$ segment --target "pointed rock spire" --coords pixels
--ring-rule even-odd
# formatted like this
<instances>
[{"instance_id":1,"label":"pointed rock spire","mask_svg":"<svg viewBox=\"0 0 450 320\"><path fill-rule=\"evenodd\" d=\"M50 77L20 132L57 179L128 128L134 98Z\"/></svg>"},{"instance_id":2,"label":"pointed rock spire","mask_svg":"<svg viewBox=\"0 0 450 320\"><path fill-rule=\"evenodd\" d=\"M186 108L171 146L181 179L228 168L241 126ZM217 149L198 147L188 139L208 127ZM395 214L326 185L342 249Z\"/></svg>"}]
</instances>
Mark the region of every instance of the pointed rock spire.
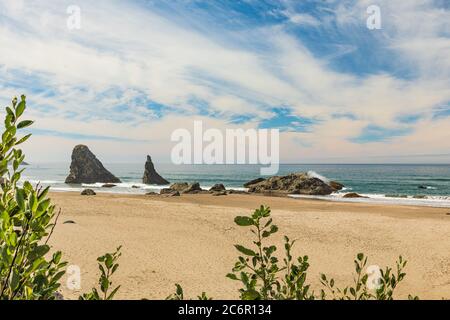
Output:
<instances>
[{"instance_id":1,"label":"pointed rock spire","mask_svg":"<svg viewBox=\"0 0 450 320\"><path fill-rule=\"evenodd\" d=\"M165 185L170 183L166 180L157 173L154 167L154 165L150 156L148 154L147 156L147 160L145 164L145 168L144 172L143 181L144 184L148 184Z\"/></svg>"}]
</instances>

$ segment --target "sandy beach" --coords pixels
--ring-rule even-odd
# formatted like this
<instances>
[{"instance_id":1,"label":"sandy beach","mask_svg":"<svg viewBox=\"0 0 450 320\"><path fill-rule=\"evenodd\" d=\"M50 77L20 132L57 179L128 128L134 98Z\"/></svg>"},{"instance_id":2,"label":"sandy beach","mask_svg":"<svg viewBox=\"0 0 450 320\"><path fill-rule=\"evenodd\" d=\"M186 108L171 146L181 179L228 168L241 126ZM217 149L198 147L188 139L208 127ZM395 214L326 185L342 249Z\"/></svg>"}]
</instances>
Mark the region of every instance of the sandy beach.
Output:
<instances>
[{"instance_id":1,"label":"sandy beach","mask_svg":"<svg viewBox=\"0 0 450 320\"><path fill-rule=\"evenodd\" d=\"M122 286L116 298L127 299L163 299L174 291L174 283L180 283L184 288L186 296L194 298L203 291L215 299L238 299L238 283L224 277L232 268L238 254L232 244L250 244L252 234L246 229L235 225L233 220L236 215L247 215L261 204L270 205L275 223L280 227L280 232L272 238L281 251L282 238L285 234L298 241L294 251L296 255L309 255L311 265L308 276L314 290L320 291L319 274L323 272L335 278L337 284L343 286L352 282L353 258L360 251L369 256L369 264L382 266L393 265L400 254L408 260L405 279L398 289L396 298L406 298L409 293L417 295L423 299L433 299L450 298L450 209L423 207L329 202L325 201L268 197L253 195L230 195L219 197L208 195L185 195L177 197L101 194L89 198L72 192L56 192L50 196L62 212L50 243L54 249L63 250L65 260L81 268L81 290L73 291L63 286L62 291L66 298L75 298L95 285L98 277L96 257L106 252L111 252L119 245L123 246L119 269L113 279L114 283ZM72 219L76 224L63 223Z\"/></svg>"}]
</instances>

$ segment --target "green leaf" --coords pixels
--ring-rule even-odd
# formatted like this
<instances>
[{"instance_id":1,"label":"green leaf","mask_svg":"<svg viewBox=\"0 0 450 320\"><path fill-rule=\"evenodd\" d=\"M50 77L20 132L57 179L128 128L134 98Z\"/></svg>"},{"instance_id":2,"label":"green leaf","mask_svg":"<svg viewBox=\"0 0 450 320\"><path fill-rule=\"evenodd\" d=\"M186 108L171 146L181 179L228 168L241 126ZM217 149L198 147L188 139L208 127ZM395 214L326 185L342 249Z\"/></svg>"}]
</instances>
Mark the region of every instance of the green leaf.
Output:
<instances>
[{"instance_id":1,"label":"green leaf","mask_svg":"<svg viewBox=\"0 0 450 320\"><path fill-rule=\"evenodd\" d=\"M243 216L237 216L234 220L237 225L242 226L249 226L254 225L253 219L249 217Z\"/></svg>"},{"instance_id":2,"label":"green leaf","mask_svg":"<svg viewBox=\"0 0 450 320\"><path fill-rule=\"evenodd\" d=\"M16 192L16 201L18 205L21 210L25 210L25 202L24 197L25 199L25 194L23 190L24 189L17 189Z\"/></svg>"},{"instance_id":3,"label":"green leaf","mask_svg":"<svg viewBox=\"0 0 450 320\"><path fill-rule=\"evenodd\" d=\"M104 277L100 279L101 291L105 293L108 290L109 286L109 280L105 277Z\"/></svg>"},{"instance_id":4,"label":"green leaf","mask_svg":"<svg viewBox=\"0 0 450 320\"><path fill-rule=\"evenodd\" d=\"M254 290L250 290L243 292L241 295L241 299L244 300L256 300L260 298L260 296L258 292Z\"/></svg>"},{"instance_id":5,"label":"green leaf","mask_svg":"<svg viewBox=\"0 0 450 320\"><path fill-rule=\"evenodd\" d=\"M176 284L176 294L180 296L184 295L183 294L183 290L181 286L182 285Z\"/></svg>"},{"instance_id":6,"label":"green leaf","mask_svg":"<svg viewBox=\"0 0 450 320\"><path fill-rule=\"evenodd\" d=\"M61 271L59 272L54 276L52 280L53 282L57 282L65 273L65 271Z\"/></svg>"},{"instance_id":7,"label":"green leaf","mask_svg":"<svg viewBox=\"0 0 450 320\"><path fill-rule=\"evenodd\" d=\"M28 258L31 261L43 256L49 252L50 248L48 245L39 245L41 246L37 246L29 253Z\"/></svg>"},{"instance_id":8,"label":"green leaf","mask_svg":"<svg viewBox=\"0 0 450 320\"><path fill-rule=\"evenodd\" d=\"M270 236L271 234L271 232L269 231L265 231L262 233L262 237L265 238Z\"/></svg>"},{"instance_id":9,"label":"green leaf","mask_svg":"<svg viewBox=\"0 0 450 320\"><path fill-rule=\"evenodd\" d=\"M16 117L19 118L23 113L26 107L26 103L25 99L21 99L23 100L17 105L16 110Z\"/></svg>"},{"instance_id":10,"label":"green leaf","mask_svg":"<svg viewBox=\"0 0 450 320\"><path fill-rule=\"evenodd\" d=\"M45 198L49 191L50 187L51 186L47 186L44 190L42 190L40 194L38 196L38 200L41 201Z\"/></svg>"},{"instance_id":11,"label":"green leaf","mask_svg":"<svg viewBox=\"0 0 450 320\"><path fill-rule=\"evenodd\" d=\"M244 247L240 245L235 245L235 248L242 253L249 256L256 256L256 253L252 250Z\"/></svg>"},{"instance_id":12,"label":"green leaf","mask_svg":"<svg viewBox=\"0 0 450 320\"><path fill-rule=\"evenodd\" d=\"M14 116L14 113L10 107L6 107L7 114L10 115Z\"/></svg>"},{"instance_id":13,"label":"green leaf","mask_svg":"<svg viewBox=\"0 0 450 320\"><path fill-rule=\"evenodd\" d=\"M35 122L31 120L24 120L20 122L17 126L18 130L19 129L25 128L33 124Z\"/></svg>"},{"instance_id":14,"label":"green leaf","mask_svg":"<svg viewBox=\"0 0 450 320\"><path fill-rule=\"evenodd\" d=\"M120 288L120 284L119 286L115 288L107 298L107 300L112 300L117 292Z\"/></svg>"},{"instance_id":15,"label":"green leaf","mask_svg":"<svg viewBox=\"0 0 450 320\"><path fill-rule=\"evenodd\" d=\"M225 276L228 278L234 280L239 280L235 274L229 273Z\"/></svg>"},{"instance_id":16,"label":"green leaf","mask_svg":"<svg viewBox=\"0 0 450 320\"><path fill-rule=\"evenodd\" d=\"M17 271L16 269L13 269L10 280L10 289L13 291L17 289L19 285L20 280L20 276Z\"/></svg>"}]
</instances>

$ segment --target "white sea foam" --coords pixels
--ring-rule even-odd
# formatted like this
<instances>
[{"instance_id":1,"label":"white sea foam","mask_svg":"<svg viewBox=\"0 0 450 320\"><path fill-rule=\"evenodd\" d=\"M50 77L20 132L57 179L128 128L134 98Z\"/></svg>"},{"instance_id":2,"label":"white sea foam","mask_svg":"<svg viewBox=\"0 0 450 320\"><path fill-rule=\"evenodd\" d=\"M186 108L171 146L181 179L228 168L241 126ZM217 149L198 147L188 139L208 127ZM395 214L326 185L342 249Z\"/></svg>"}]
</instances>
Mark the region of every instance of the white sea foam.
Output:
<instances>
[{"instance_id":1,"label":"white sea foam","mask_svg":"<svg viewBox=\"0 0 450 320\"><path fill-rule=\"evenodd\" d=\"M360 194L363 196L368 198L343 198L344 193L334 193L328 196L320 196L298 195L290 195L290 197L295 198L316 199L332 201L343 202L370 203L388 204L397 205L409 205L420 206L441 207L450 208L450 196L429 196L425 199L417 199L410 196L406 198L387 197L383 194Z\"/></svg>"},{"instance_id":2,"label":"white sea foam","mask_svg":"<svg viewBox=\"0 0 450 320\"><path fill-rule=\"evenodd\" d=\"M38 184L36 183L42 184L46 184L50 185L55 184L61 184L65 183L64 181L50 180L36 180L30 179L32 180L26 179L21 179L24 181L28 181L32 184Z\"/></svg>"},{"instance_id":3,"label":"white sea foam","mask_svg":"<svg viewBox=\"0 0 450 320\"><path fill-rule=\"evenodd\" d=\"M310 178L317 178L321 180L326 183L329 183L330 181L329 179L321 175L314 171L308 171L307 174Z\"/></svg>"}]
</instances>

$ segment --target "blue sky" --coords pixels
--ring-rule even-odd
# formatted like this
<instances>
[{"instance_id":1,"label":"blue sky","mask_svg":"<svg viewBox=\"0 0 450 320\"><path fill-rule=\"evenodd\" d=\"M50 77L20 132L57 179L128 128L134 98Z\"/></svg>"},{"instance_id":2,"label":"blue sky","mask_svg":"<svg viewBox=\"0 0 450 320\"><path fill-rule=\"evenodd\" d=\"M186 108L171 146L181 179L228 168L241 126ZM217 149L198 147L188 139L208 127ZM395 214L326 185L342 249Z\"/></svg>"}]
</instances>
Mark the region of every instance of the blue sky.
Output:
<instances>
[{"instance_id":1,"label":"blue sky","mask_svg":"<svg viewBox=\"0 0 450 320\"><path fill-rule=\"evenodd\" d=\"M450 13L447 1L418 0L398 1L339 1L251 0L217 1L182 0L160 1L88 1L0 1L0 101L6 105L13 95L27 94L30 107L29 114L35 121L33 142L25 148L31 161L68 160L72 146L78 143L86 143L106 161L137 161L150 152L157 161L167 162L170 152L170 133L177 128L191 128L194 120L203 120L207 126L218 128L279 128L281 132L281 160L287 162L334 162L338 157L343 162L449 162L442 154L450 148ZM366 25L368 7L376 3L381 11L382 30L369 30ZM69 4L81 8L81 30L68 30L67 23ZM58 147L43 151L42 145Z\"/></svg>"}]
</instances>

